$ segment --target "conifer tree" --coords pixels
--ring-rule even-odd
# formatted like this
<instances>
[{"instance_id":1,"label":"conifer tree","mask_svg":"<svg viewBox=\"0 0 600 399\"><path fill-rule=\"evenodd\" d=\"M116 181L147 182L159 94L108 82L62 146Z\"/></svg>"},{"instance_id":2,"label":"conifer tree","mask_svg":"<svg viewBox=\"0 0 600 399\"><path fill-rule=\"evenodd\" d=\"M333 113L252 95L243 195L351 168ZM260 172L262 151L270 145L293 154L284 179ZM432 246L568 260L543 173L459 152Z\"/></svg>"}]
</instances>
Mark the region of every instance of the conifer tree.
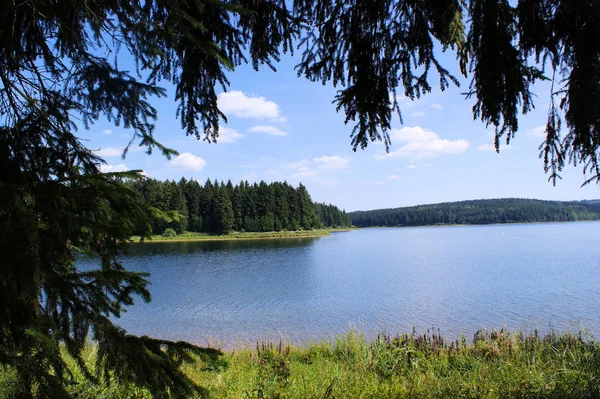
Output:
<instances>
[{"instance_id":1,"label":"conifer tree","mask_svg":"<svg viewBox=\"0 0 600 399\"><path fill-rule=\"evenodd\" d=\"M496 128L496 148L501 139L512 140L518 128L518 115L533 108L531 84L540 78L553 81L545 140L540 147L544 167L554 183L566 163L582 164L591 181L600 181L600 16L598 0L510 0L389 1L295 0L290 10L284 0L187 1L147 0L142 2L60 0L5 2L0 12L0 254L0 363L16 369L21 397L44 397L68 397L69 374L58 350L61 342L91 380L110 375L148 388L158 397L181 397L203 392L180 372L177 365L199 349L191 345L130 336L111 322L136 295L149 300L145 276L127 271L118 261L119 246L133 234L149 236L151 220L162 206L148 206L122 181L140 179L139 173L100 174L101 159L78 139L77 128L88 128L101 117L132 131L131 145L140 145L149 152L158 150L168 157L176 153L157 142L153 135L157 112L150 102L168 92L158 84L165 81L173 82L180 123L187 134L215 142L219 135L219 121L227 118L217 107L217 89L228 85L226 72L245 62L274 68L281 55L297 44L303 51L298 73L311 81L330 82L340 88L334 102L353 124L352 146L364 148L372 140L388 141L393 111L400 113L398 95L414 99L432 90L428 74L434 69L441 89L458 82L437 59L436 42L456 53L462 74L473 79L467 95L475 99L473 116ZM288 188L289 228L314 226L315 221L305 200ZM80 353L88 334L99 343L98 364L94 371L85 368ZM81 272L74 267L74 251L98 256L102 266L91 272ZM256 228L258 223L253 204L257 187L246 187L249 213L244 215L244 225ZM119 55L129 52L137 71L122 70ZM148 194L166 194L166 184L148 185ZM211 204L212 188L203 187L200 203ZM406 223L422 222L423 214L406 214ZM202 213L203 226L213 226L209 213Z\"/></svg>"},{"instance_id":2,"label":"conifer tree","mask_svg":"<svg viewBox=\"0 0 600 399\"><path fill-rule=\"evenodd\" d=\"M225 234L231 231L233 227L234 219L232 204L227 195L227 191L222 187L218 189L215 195L213 205L213 230L218 234Z\"/></svg>"}]
</instances>

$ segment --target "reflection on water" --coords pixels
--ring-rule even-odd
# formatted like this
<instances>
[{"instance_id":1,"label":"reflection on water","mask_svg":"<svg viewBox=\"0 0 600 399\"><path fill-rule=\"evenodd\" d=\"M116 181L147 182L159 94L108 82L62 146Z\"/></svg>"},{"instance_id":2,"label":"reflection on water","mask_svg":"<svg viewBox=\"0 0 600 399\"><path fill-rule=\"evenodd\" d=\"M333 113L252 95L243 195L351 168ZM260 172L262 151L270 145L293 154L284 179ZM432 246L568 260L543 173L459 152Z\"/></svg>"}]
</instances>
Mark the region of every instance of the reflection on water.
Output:
<instances>
[{"instance_id":1,"label":"reflection on water","mask_svg":"<svg viewBox=\"0 0 600 399\"><path fill-rule=\"evenodd\" d=\"M277 249L293 247L304 246L317 239L315 238L307 238L283 239L257 239L235 240L211 241L191 241L169 242L157 242L147 241L143 243L132 243L126 246L126 254L132 256L150 256L160 254L185 254L206 251L231 250L244 250L257 248L270 249Z\"/></svg>"},{"instance_id":2,"label":"reflection on water","mask_svg":"<svg viewBox=\"0 0 600 399\"><path fill-rule=\"evenodd\" d=\"M357 327L368 334L378 331L398 332L437 327L450 338L473 333L481 327L497 328L507 325L510 329L567 328L580 319L592 330L600 328L600 261L599 222L584 223L375 229L339 233L323 238L133 244L129 246L123 263L131 270L151 272L153 302L132 306L118 323L131 332L172 339L183 339L202 344L210 341L228 347L265 339L276 340L283 338L300 343L325 338ZM81 261L80 267L92 267L93 261Z\"/></svg>"}]
</instances>

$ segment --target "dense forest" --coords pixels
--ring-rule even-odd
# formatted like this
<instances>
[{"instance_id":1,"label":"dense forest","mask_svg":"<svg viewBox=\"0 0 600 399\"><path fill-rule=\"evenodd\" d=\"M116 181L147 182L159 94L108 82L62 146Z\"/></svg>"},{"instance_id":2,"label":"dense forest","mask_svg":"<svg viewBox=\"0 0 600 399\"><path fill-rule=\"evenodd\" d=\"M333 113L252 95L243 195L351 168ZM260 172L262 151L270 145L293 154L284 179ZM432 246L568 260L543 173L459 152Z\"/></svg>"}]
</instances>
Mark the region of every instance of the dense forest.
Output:
<instances>
[{"instance_id":1,"label":"dense forest","mask_svg":"<svg viewBox=\"0 0 600 399\"><path fill-rule=\"evenodd\" d=\"M155 234L161 234L169 227L180 233L187 231L223 234L230 231L253 232L312 229L329 227L341 228L353 226L346 213L333 205L313 202L305 186L301 184L296 188L286 183L275 182L268 184L263 181L251 184L244 180L235 186L229 180L227 183L207 180L203 185L194 180L162 181L151 179L145 179L132 182L132 187L143 196L147 204L163 211L175 211L176 216L170 220L156 218L153 222L152 229Z\"/></svg>"},{"instance_id":2,"label":"dense forest","mask_svg":"<svg viewBox=\"0 0 600 399\"><path fill-rule=\"evenodd\" d=\"M387 209L351 212L347 214L355 227L386 226L411 226L434 225L510 223L527 222L575 221L584 220L600 220L600 200L563 202L528 199L508 198L510 199L491 199L454 202Z\"/></svg>"}]
</instances>

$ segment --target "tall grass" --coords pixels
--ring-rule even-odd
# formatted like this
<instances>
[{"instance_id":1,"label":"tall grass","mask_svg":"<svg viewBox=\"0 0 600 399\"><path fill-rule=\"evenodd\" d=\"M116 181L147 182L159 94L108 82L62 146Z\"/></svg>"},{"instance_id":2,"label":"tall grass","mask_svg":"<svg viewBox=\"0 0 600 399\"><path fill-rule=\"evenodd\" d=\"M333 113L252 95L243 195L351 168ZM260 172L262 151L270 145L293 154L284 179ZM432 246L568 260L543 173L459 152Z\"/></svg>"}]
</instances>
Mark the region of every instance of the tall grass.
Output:
<instances>
[{"instance_id":1,"label":"tall grass","mask_svg":"<svg viewBox=\"0 0 600 399\"><path fill-rule=\"evenodd\" d=\"M210 397L217 398L277 399L282 398L314 399L353 398L600 398L600 344L583 332L547 335L511 333L501 330L492 332L478 331L471 340L446 341L438 332L430 331L421 335L415 333L396 336L381 334L373 340L367 340L363 335L353 332L335 339L300 347L283 344L261 343L255 349L247 348L226 353L217 366L208 364L199 359L195 365L187 366L186 371L197 383L207 388ZM116 383L112 386L93 386L85 384L82 376L75 373L73 389L80 397L151 398L148 393L130 386L123 386ZM0 375L0 396L6 397L13 376L5 369ZM91 346L88 359L91 363L95 355Z\"/></svg>"}]
</instances>

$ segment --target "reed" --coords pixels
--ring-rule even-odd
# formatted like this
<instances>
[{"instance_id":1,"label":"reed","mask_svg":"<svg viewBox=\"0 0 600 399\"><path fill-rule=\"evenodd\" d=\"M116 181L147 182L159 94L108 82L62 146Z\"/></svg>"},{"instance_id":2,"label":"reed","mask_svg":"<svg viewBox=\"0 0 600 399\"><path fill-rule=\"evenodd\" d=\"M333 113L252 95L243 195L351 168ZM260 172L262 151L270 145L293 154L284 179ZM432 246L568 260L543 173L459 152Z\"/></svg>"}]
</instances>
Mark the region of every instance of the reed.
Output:
<instances>
[{"instance_id":1,"label":"reed","mask_svg":"<svg viewBox=\"0 0 600 399\"><path fill-rule=\"evenodd\" d=\"M423 334L412 333L394 336L383 333L370 340L355 331L334 339L299 347L282 343L259 343L255 349L247 348L226 352L216 363L198 359L196 363L186 366L186 372L214 398L296 398L300 399L353 398L593 398L600 398L600 343L584 332L546 334L499 331L478 331L470 341L465 338L448 342L438 331L430 330ZM73 363L74 377L73 392L83 397L151 398L149 393L131 386L123 386L113 381L113 385L88 385ZM7 369L0 371L0 396L9 399L12 374ZM94 359L94 347L90 345L88 359L91 365Z\"/></svg>"}]
</instances>

